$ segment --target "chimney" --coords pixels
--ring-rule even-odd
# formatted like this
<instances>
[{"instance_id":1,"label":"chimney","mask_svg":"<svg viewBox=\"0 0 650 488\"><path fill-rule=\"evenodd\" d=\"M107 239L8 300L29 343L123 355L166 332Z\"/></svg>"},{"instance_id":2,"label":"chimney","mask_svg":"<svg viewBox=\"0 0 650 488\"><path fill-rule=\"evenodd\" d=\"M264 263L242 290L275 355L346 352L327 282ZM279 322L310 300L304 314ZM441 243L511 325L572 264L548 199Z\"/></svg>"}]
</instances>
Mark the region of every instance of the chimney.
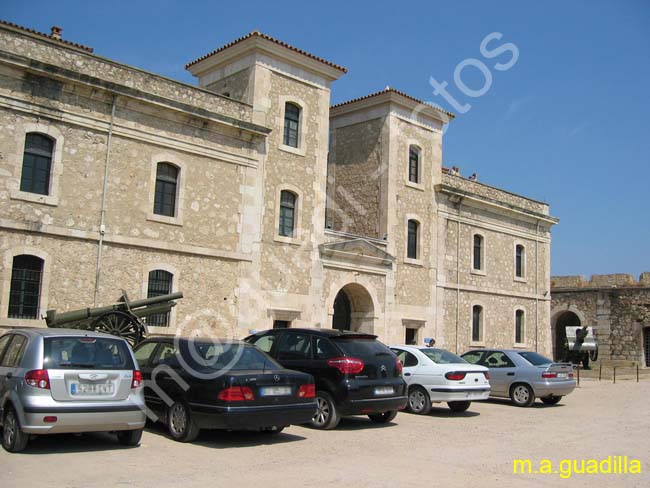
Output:
<instances>
[{"instance_id":1,"label":"chimney","mask_svg":"<svg viewBox=\"0 0 650 488\"><path fill-rule=\"evenodd\" d=\"M50 37L57 40L61 40L62 38L61 33L62 35L62 28L58 26L52 26L51 31Z\"/></svg>"}]
</instances>

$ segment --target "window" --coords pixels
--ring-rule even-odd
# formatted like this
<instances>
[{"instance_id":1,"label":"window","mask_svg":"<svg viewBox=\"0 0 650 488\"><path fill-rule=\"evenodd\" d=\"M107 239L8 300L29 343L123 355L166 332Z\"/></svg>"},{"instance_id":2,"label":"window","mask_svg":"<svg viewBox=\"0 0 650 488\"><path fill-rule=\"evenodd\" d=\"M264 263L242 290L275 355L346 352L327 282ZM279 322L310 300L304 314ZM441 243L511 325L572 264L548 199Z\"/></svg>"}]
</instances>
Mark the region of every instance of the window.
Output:
<instances>
[{"instance_id":1,"label":"window","mask_svg":"<svg viewBox=\"0 0 650 488\"><path fill-rule=\"evenodd\" d=\"M39 133L26 133L20 188L20 191L44 195L48 195L50 187L50 178L54 148L54 140L47 136Z\"/></svg>"},{"instance_id":2,"label":"window","mask_svg":"<svg viewBox=\"0 0 650 488\"><path fill-rule=\"evenodd\" d=\"M253 342L254 345L263 351L269 353L272 348L276 338L276 336L272 334L268 334L256 339Z\"/></svg>"},{"instance_id":3,"label":"window","mask_svg":"<svg viewBox=\"0 0 650 488\"><path fill-rule=\"evenodd\" d=\"M413 145L409 147L409 182L415 183L419 183L420 165L420 152L417 147Z\"/></svg>"},{"instance_id":4,"label":"window","mask_svg":"<svg viewBox=\"0 0 650 488\"><path fill-rule=\"evenodd\" d=\"M408 345L417 345L417 343L418 329L414 328L407 327L405 330L405 344Z\"/></svg>"},{"instance_id":5,"label":"window","mask_svg":"<svg viewBox=\"0 0 650 488\"><path fill-rule=\"evenodd\" d=\"M157 297L158 296L168 294L172 292L173 274L167 271L158 269L149 272L148 281L147 298ZM146 321L149 326L164 327L168 327L170 324L170 312L156 314L147 316Z\"/></svg>"},{"instance_id":6,"label":"window","mask_svg":"<svg viewBox=\"0 0 650 488\"><path fill-rule=\"evenodd\" d=\"M323 360L330 359L336 357L340 355L336 348L329 339L324 338L314 337L314 344L315 358Z\"/></svg>"},{"instance_id":7,"label":"window","mask_svg":"<svg viewBox=\"0 0 650 488\"><path fill-rule=\"evenodd\" d=\"M157 342L149 342L144 344L133 352L140 368L147 367L151 356L158 344Z\"/></svg>"},{"instance_id":8,"label":"window","mask_svg":"<svg viewBox=\"0 0 650 488\"><path fill-rule=\"evenodd\" d=\"M178 168L168 163L157 163L154 204L154 214L166 216L170 217L174 217L176 213L176 205L177 185L179 173Z\"/></svg>"},{"instance_id":9,"label":"window","mask_svg":"<svg viewBox=\"0 0 650 488\"><path fill-rule=\"evenodd\" d=\"M472 342L481 342L483 339L483 308L479 305L474 305L472 309Z\"/></svg>"},{"instance_id":10,"label":"window","mask_svg":"<svg viewBox=\"0 0 650 488\"><path fill-rule=\"evenodd\" d=\"M40 302L41 282L44 262L41 258L30 255L19 255L14 257L13 261L8 314L8 318L29 319L38 319L39 306Z\"/></svg>"},{"instance_id":11,"label":"window","mask_svg":"<svg viewBox=\"0 0 650 488\"><path fill-rule=\"evenodd\" d=\"M274 320L273 323L273 329L285 329L290 328L291 321L281 320Z\"/></svg>"},{"instance_id":12,"label":"window","mask_svg":"<svg viewBox=\"0 0 650 488\"><path fill-rule=\"evenodd\" d=\"M484 258L484 237L476 233L473 237L473 261L472 266L474 270L484 270L483 256Z\"/></svg>"},{"instance_id":13,"label":"window","mask_svg":"<svg viewBox=\"0 0 650 488\"><path fill-rule=\"evenodd\" d=\"M2 361L2 366L11 368L19 366L22 360L23 352L26 341L26 337L19 335L14 335L14 338L11 344L7 350Z\"/></svg>"},{"instance_id":14,"label":"window","mask_svg":"<svg viewBox=\"0 0 650 488\"><path fill-rule=\"evenodd\" d=\"M499 351L495 351L491 353L487 353L485 357L480 364L486 367L491 368L510 368L515 367L514 363L511 361L505 353Z\"/></svg>"},{"instance_id":15,"label":"window","mask_svg":"<svg viewBox=\"0 0 650 488\"><path fill-rule=\"evenodd\" d=\"M525 324L524 320L525 314L524 310L516 310L515 317L515 344L524 344L524 328Z\"/></svg>"},{"instance_id":16,"label":"window","mask_svg":"<svg viewBox=\"0 0 650 488\"><path fill-rule=\"evenodd\" d=\"M419 223L415 220L408 220L408 228L407 251L407 258L412 259L418 259L418 245Z\"/></svg>"},{"instance_id":17,"label":"window","mask_svg":"<svg viewBox=\"0 0 650 488\"><path fill-rule=\"evenodd\" d=\"M396 354L398 358L402 363L404 367L413 367L418 366L419 362L416 356L411 353L410 352L398 349L391 350Z\"/></svg>"},{"instance_id":18,"label":"window","mask_svg":"<svg viewBox=\"0 0 650 488\"><path fill-rule=\"evenodd\" d=\"M152 360L151 365L153 367L163 364L172 367L178 367L180 364L178 358L178 352L173 343L162 343Z\"/></svg>"},{"instance_id":19,"label":"window","mask_svg":"<svg viewBox=\"0 0 650 488\"><path fill-rule=\"evenodd\" d=\"M281 361L284 360L300 360L311 359L311 335L289 332L281 336L278 346L277 359Z\"/></svg>"},{"instance_id":20,"label":"window","mask_svg":"<svg viewBox=\"0 0 650 488\"><path fill-rule=\"evenodd\" d=\"M0 364L2 364L3 356L3 354L13 336L13 334L5 334L0 337Z\"/></svg>"},{"instance_id":21,"label":"window","mask_svg":"<svg viewBox=\"0 0 650 488\"><path fill-rule=\"evenodd\" d=\"M300 107L293 103L287 102L285 106L284 135L283 141L284 145L296 148L298 148L299 138L299 130L301 110Z\"/></svg>"},{"instance_id":22,"label":"window","mask_svg":"<svg viewBox=\"0 0 650 488\"><path fill-rule=\"evenodd\" d=\"M280 236L287 237L294 237L295 223L296 205L297 195L290 191L282 190L280 198L279 229L278 232Z\"/></svg>"},{"instance_id":23,"label":"window","mask_svg":"<svg viewBox=\"0 0 650 488\"><path fill-rule=\"evenodd\" d=\"M515 274L517 278L523 278L525 275L525 249L523 245L517 244L515 250Z\"/></svg>"}]
</instances>

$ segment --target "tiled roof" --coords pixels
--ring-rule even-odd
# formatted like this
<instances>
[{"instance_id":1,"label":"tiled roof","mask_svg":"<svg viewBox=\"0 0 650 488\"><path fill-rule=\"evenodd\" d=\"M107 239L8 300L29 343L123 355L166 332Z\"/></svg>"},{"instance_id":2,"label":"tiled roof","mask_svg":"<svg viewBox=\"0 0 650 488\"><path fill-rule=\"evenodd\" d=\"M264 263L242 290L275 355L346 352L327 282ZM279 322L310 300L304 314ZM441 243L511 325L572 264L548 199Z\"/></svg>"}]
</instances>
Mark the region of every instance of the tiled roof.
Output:
<instances>
[{"instance_id":1,"label":"tiled roof","mask_svg":"<svg viewBox=\"0 0 650 488\"><path fill-rule=\"evenodd\" d=\"M453 113L446 111L441 108L413 97L399 90L397 90L391 87L386 87L385 89L360 97L336 104L329 108L332 109L355 103L364 100L378 96L387 93L394 93L416 103L428 106L435 110L440 112L446 115L450 118L454 118L456 116Z\"/></svg>"},{"instance_id":2,"label":"tiled roof","mask_svg":"<svg viewBox=\"0 0 650 488\"><path fill-rule=\"evenodd\" d=\"M261 38L269 41L312 59L318 61L345 73L348 72L346 68L319 57L267 35L257 31L254 31L229 43L191 62L186 64L185 68L187 69L193 65L248 39L255 37Z\"/></svg>"},{"instance_id":3,"label":"tiled roof","mask_svg":"<svg viewBox=\"0 0 650 488\"><path fill-rule=\"evenodd\" d=\"M42 37L70 46L92 53L93 52L93 48L80 44L69 41L62 39L58 39L47 34L25 27L18 25L8 21L0 20L0 24L7 26L33 34Z\"/></svg>"}]
</instances>

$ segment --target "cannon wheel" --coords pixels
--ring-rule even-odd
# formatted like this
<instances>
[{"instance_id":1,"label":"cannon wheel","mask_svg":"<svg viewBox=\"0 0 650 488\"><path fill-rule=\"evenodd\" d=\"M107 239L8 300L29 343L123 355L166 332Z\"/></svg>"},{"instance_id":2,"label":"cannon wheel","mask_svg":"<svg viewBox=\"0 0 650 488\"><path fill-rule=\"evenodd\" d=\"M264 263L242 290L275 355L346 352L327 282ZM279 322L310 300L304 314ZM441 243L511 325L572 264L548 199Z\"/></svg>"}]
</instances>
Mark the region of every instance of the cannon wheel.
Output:
<instances>
[{"instance_id":1,"label":"cannon wheel","mask_svg":"<svg viewBox=\"0 0 650 488\"><path fill-rule=\"evenodd\" d=\"M124 338L133 346L140 342L144 336L143 329L137 318L127 313L120 311L112 311L101 315L93 321L92 326L94 331L102 332Z\"/></svg>"}]
</instances>

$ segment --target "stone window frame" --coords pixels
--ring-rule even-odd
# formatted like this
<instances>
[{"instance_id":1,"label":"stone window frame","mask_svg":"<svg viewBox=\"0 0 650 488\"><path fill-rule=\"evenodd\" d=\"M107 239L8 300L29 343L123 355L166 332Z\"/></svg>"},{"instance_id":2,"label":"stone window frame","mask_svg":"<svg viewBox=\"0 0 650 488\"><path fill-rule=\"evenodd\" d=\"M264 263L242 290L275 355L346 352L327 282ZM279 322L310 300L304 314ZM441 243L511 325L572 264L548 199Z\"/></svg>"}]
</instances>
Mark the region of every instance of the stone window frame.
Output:
<instances>
[{"instance_id":1,"label":"stone window frame","mask_svg":"<svg viewBox=\"0 0 650 488\"><path fill-rule=\"evenodd\" d=\"M146 220L151 221L179 226L183 226L183 216L187 166L184 162L174 155L167 153L159 153L152 156L150 163L150 176L149 187L148 210ZM157 169L159 163L166 163L175 166L178 170L178 174L176 190L176 203L174 216L165 216L154 213L154 209Z\"/></svg>"},{"instance_id":2,"label":"stone window frame","mask_svg":"<svg viewBox=\"0 0 650 488\"><path fill-rule=\"evenodd\" d=\"M527 255L527 250L526 246L523 241L515 240L513 247L513 277L514 281L523 282L528 282ZM522 263L522 269L523 273L522 276L517 276L517 247L520 246L523 248Z\"/></svg>"},{"instance_id":3,"label":"stone window frame","mask_svg":"<svg viewBox=\"0 0 650 488\"><path fill-rule=\"evenodd\" d=\"M141 295L143 299L147 298L149 281L149 272L156 270L161 270L166 271L172 274L172 283L171 292L175 293L179 291L179 286L181 274L177 267L168 263L160 261L145 264L142 269ZM169 326L165 327L147 326L150 333L163 334L169 334L171 330L176 329L177 319L177 305L170 310Z\"/></svg>"},{"instance_id":4,"label":"stone window frame","mask_svg":"<svg viewBox=\"0 0 650 488\"><path fill-rule=\"evenodd\" d=\"M421 191L425 191L424 181L423 180L424 170L423 170L425 158L425 152L422 144L418 141L410 138L407 142L405 173L405 185L407 186ZM410 148L415 147L418 151L419 155L418 168L418 181L414 182L410 181Z\"/></svg>"},{"instance_id":5,"label":"stone window frame","mask_svg":"<svg viewBox=\"0 0 650 488\"><path fill-rule=\"evenodd\" d=\"M485 276L487 274L486 251L486 239L485 234L477 230L472 230L471 234L470 249L470 273L472 274ZM475 268L474 261L474 244L475 236L479 236L482 238L481 253L481 261L482 267L478 269Z\"/></svg>"},{"instance_id":6,"label":"stone window frame","mask_svg":"<svg viewBox=\"0 0 650 488\"><path fill-rule=\"evenodd\" d=\"M405 214L404 227L404 263L406 264L423 267L424 265L423 257L424 253L423 242L424 227L422 218L416 214ZM408 231L409 221L415 221L418 225L417 248L417 258L413 259L408 257Z\"/></svg>"},{"instance_id":7,"label":"stone window frame","mask_svg":"<svg viewBox=\"0 0 650 488\"><path fill-rule=\"evenodd\" d=\"M280 133L280 141L278 147L281 150L296 155L305 157L306 153L306 123L309 113L308 114L307 104L301 99L297 97L289 95L279 95L279 101L280 115L278 127L281 128ZM299 128L298 129L298 146L297 148L290 146L284 144L284 129L285 111L287 103L292 103L300 108Z\"/></svg>"},{"instance_id":8,"label":"stone window frame","mask_svg":"<svg viewBox=\"0 0 650 488\"><path fill-rule=\"evenodd\" d=\"M61 131L55 126L41 122L36 123L27 123L23 125L21 129L22 135L18 140L19 148L15 151L16 159L14 162L14 176L10 193L11 199L43 204L51 206L58 206L59 202L60 178L63 171L63 164L62 159L64 143L65 139ZM51 138L54 142L54 146L50 171L50 177L48 194L44 195L22 191L20 189L26 137L30 133L36 133L45 135Z\"/></svg>"},{"instance_id":9,"label":"stone window frame","mask_svg":"<svg viewBox=\"0 0 650 488\"><path fill-rule=\"evenodd\" d=\"M469 339L470 347L485 347L486 343L486 338L487 326L486 328L487 320L487 309L485 305L482 301L473 301L470 303L469 326ZM478 341L473 341L473 324L474 308L477 306L481 307L480 337Z\"/></svg>"},{"instance_id":10,"label":"stone window frame","mask_svg":"<svg viewBox=\"0 0 650 488\"><path fill-rule=\"evenodd\" d=\"M303 198L304 196L302 190L292 184L284 183L276 186L276 192L274 214L274 230L273 228L274 241L292 245L301 245L303 242L304 234L302 224ZM296 195L294 219L294 237L284 236L279 235L280 208L282 191L289 191Z\"/></svg>"},{"instance_id":11,"label":"stone window frame","mask_svg":"<svg viewBox=\"0 0 650 488\"><path fill-rule=\"evenodd\" d=\"M513 325L514 323L513 332L513 344L515 348L526 348L526 332L527 312L526 308L522 305L515 305L513 312ZM518 311L523 313L522 329L522 342L517 342L516 339L517 315Z\"/></svg>"},{"instance_id":12,"label":"stone window frame","mask_svg":"<svg viewBox=\"0 0 650 488\"><path fill-rule=\"evenodd\" d=\"M11 327L15 326L46 327L44 320L39 317L44 317L49 305L49 292L51 269L51 258L49 254L40 249L28 246L16 246L4 251L3 262L4 267L2 273L0 286L1 290L0 301L0 324ZM42 273L39 300L38 319L20 319L8 317L8 312L11 284L11 279L13 268L13 258L19 255L31 255L39 258L43 260L43 269Z\"/></svg>"}]
</instances>

